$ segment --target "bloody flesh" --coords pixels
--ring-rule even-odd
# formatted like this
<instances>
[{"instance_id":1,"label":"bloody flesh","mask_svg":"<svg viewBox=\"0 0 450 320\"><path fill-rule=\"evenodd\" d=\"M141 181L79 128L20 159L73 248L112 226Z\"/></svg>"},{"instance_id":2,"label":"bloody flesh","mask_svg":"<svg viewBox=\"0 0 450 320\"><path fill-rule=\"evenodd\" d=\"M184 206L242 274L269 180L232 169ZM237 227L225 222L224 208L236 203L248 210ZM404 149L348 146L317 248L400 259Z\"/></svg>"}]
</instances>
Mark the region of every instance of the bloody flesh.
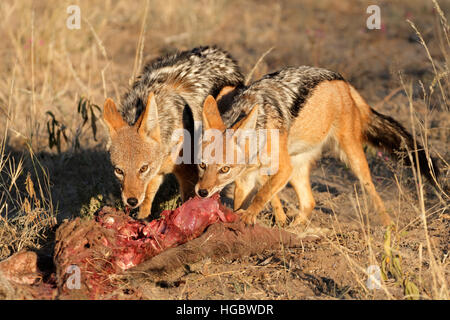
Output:
<instances>
[{"instance_id":1,"label":"bloody flesh","mask_svg":"<svg viewBox=\"0 0 450 320\"><path fill-rule=\"evenodd\" d=\"M53 260L56 272L46 277L47 281L36 267L37 255L27 253L20 253L0 263L0 271L9 282L24 292L23 296L32 298L63 299L135 299L141 296L139 287L124 286L123 277L162 275L187 263L191 263L206 257L214 259L226 257L237 258L243 255L249 255L265 250L297 246L302 239L292 233L276 228L268 228L257 225L250 227L244 225L232 211L221 204L217 195L207 199L194 198L172 211L164 211L159 219L149 222L137 221L122 211L109 207L103 207L93 221L79 218L63 222L56 232Z\"/></svg>"},{"instance_id":2,"label":"bloody flesh","mask_svg":"<svg viewBox=\"0 0 450 320\"><path fill-rule=\"evenodd\" d=\"M156 255L164 250L184 243L201 235L208 226L218 221L227 222L232 222L236 220L237 216L227 208L221 205L217 194L212 197L207 199L202 199L197 197L188 201L180 207L172 211L167 210L162 213L160 219L151 222L147 224L141 221L137 221L128 216L118 219L103 212L99 213L97 220L102 226L108 229L113 229L118 233L114 244L105 239L105 245L114 248L111 262L122 270L128 269L137 265L143 261Z\"/></svg>"}]
</instances>

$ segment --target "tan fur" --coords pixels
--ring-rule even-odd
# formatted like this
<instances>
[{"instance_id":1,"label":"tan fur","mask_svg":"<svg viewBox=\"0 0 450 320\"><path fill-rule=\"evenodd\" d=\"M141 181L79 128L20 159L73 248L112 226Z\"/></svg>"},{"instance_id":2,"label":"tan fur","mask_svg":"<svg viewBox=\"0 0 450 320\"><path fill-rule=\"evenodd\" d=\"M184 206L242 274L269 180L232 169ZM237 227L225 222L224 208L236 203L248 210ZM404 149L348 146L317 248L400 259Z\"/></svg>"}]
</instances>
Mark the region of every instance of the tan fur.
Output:
<instances>
[{"instance_id":1,"label":"tan fur","mask_svg":"<svg viewBox=\"0 0 450 320\"><path fill-rule=\"evenodd\" d=\"M266 204L286 185L290 178L293 169L287 149L287 138L288 136L286 132L281 132L279 142L280 144L279 163L282 164L274 175L270 175L256 195L249 207L245 210L241 211L242 215L241 218L245 223L254 224L257 216L263 209Z\"/></svg>"},{"instance_id":2,"label":"tan fur","mask_svg":"<svg viewBox=\"0 0 450 320\"><path fill-rule=\"evenodd\" d=\"M362 144L366 142L364 133L370 120L371 114L370 108L352 86L342 80L322 81L310 95L287 132L279 124L280 119L266 114L266 129L275 128L280 130L279 139L279 170L274 175L263 177L259 176L258 168L262 165L259 161L258 165L222 164L208 165L205 171L200 173L200 177L195 191L201 189L216 192L232 181L236 183L234 208L242 213L242 219L247 223L251 224L255 222L257 216L267 203L271 202L275 212L277 222L284 222L285 216L278 199L277 194L288 182L292 184L300 202L300 211L294 221L295 224L307 222L314 208L315 204L311 189L309 176L311 168L315 161L321 154L323 147L331 142L336 145L342 159L347 162L370 196L375 207L385 225L391 224L391 220L385 209L384 205L373 184ZM243 208L256 180L265 181L247 208ZM209 123L219 123L218 112L211 112L203 116ZM245 124L253 115L253 110L234 127L238 128ZM220 168L225 165L230 167L229 174L220 174ZM209 109L213 108L215 104L209 99ZM224 145L224 154L228 153ZM276 143L274 140L267 143Z\"/></svg>"},{"instance_id":3,"label":"tan fur","mask_svg":"<svg viewBox=\"0 0 450 320\"><path fill-rule=\"evenodd\" d=\"M248 207L249 196L251 196L251 192L254 187L254 182L251 177L245 175L244 179L237 179L235 182L234 205L234 210L237 211L244 207ZM275 220L278 225L283 226L286 222L287 218L283 208L280 200L277 194L274 194L271 199L270 202L272 206ZM268 176L265 176L266 179L263 180L267 181Z\"/></svg>"},{"instance_id":4,"label":"tan fur","mask_svg":"<svg viewBox=\"0 0 450 320\"><path fill-rule=\"evenodd\" d=\"M370 172L363 149L364 137L363 133L369 120L370 108L352 86L343 81L327 81L318 85L313 94L307 101L291 128L290 133L290 152L293 159L297 154L298 159L291 182L300 201L300 213L295 223L307 221L314 207L314 202L309 181L309 174L310 168L316 157L320 156L321 148L329 139L336 143L339 151L342 152L341 156L349 165L371 197L375 207L385 225L390 224L391 220L385 209L383 202L376 191L371 178Z\"/></svg>"},{"instance_id":5,"label":"tan fur","mask_svg":"<svg viewBox=\"0 0 450 320\"><path fill-rule=\"evenodd\" d=\"M106 121L104 122L107 124L110 134L111 137L117 134L117 130L118 130L127 125L125 121L122 118L117 109L113 100L108 98L105 102L104 105L104 109L103 116Z\"/></svg>"},{"instance_id":6,"label":"tan fur","mask_svg":"<svg viewBox=\"0 0 450 320\"><path fill-rule=\"evenodd\" d=\"M282 159L283 166L275 175L268 177L262 188L257 194L251 205L247 210L247 214L242 217L244 221L249 223L254 222L258 213L262 210L266 203L272 200L273 195L276 198L271 202L274 208L276 221L280 224L285 224L286 218L280 202L276 195L280 189L284 186L289 178L292 169L289 165L289 156ZM235 210L240 209L242 205L249 195L255 183L249 177L259 164L253 165L238 164L229 166L235 175L239 175L239 171L245 171L244 179L235 181L236 183L234 205ZM212 194L218 191L217 186L223 187L225 182L221 179L224 174L219 172L223 166L220 164L211 164L206 172L200 174L201 177L196 186L197 194L200 189L206 189ZM214 98L210 96L205 101L203 109L204 129L216 129L221 131L225 130L225 126L222 121L216 104ZM257 117L258 106L255 106L251 111L248 116L237 123L233 128L238 135L240 129L250 129L255 127ZM287 132L281 134L280 143L287 150ZM227 146L226 139L223 139L223 158L226 159ZM243 148L248 155L248 143ZM204 142L203 149L207 146L209 142ZM269 138L268 144L272 143Z\"/></svg>"},{"instance_id":7,"label":"tan fur","mask_svg":"<svg viewBox=\"0 0 450 320\"><path fill-rule=\"evenodd\" d=\"M103 116L105 122L110 129L111 144L110 153L113 166L122 173L115 172L121 183L123 203L127 204L128 199L133 198L139 200L134 207L139 207L138 218L143 219L150 214L152 203L165 174L174 173L180 185L182 199L183 201L194 195L194 189L197 177L197 168L193 165L174 165L170 155L164 159L160 159L160 155L154 152L160 145L161 141L156 104L152 92L148 98L146 108L134 126L129 126L122 119L112 99L106 99ZM139 171L144 166L148 166L148 171L144 172ZM149 173L156 171L152 178ZM149 123L153 123L150 129Z\"/></svg>"},{"instance_id":8,"label":"tan fur","mask_svg":"<svg viewBox=\"0 0 450 320\"><path fill-rule=\"evenodd\" d=\"M111 141L110 155L113 166L119 169L124 173L120 175L116 174L121 183L122 191L122 200L126 205L129 198L135 198L139 201L135 207L139 207L138 218L145 219L150 213L154 197L163 180L165 174L173 173L178 180L182 200L184 201L195 195L195 188L198 178L197 166L193 164L185 164L175 165L170 155L162 160L156 151L161 143L161 134L158 122L158 113L153 93L150 93L147 100L146 108L134 125L130 126L123 120L112 99L105 100L103 116L104 120L109 129ZM151 178L138 171L143 165L147 165L158 172ZM222 89L218 96L220 99L235 87L227 86ZM132 154L132 159L127 157ZM183 128L181 123L179 128Z\"/></svg>"},{"instance_id":9,"label":"tan fur","mask_svg":"<svg viewBox=\"0 0 450 320\"><path fill-rule=\"evenodd\" d=\"M202 118L203 120L203 125L206 130L211 129L216 129L222 131L226 129L226 128L221 118L220 113L217 107L215 99L211 96L208 96L205 100L203 108Z\"/></svg>"}]
</instances>

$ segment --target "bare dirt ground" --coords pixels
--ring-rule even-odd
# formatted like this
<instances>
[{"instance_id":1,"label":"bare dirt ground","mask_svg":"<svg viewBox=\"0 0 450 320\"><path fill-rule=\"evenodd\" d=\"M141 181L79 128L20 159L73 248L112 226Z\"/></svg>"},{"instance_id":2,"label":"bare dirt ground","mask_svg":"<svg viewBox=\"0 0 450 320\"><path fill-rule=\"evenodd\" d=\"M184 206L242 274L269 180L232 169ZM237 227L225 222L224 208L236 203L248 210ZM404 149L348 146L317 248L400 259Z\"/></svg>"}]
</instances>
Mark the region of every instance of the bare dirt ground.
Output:
<instances>
[{"instance_id":1,"label":"bare dirt ground","mask_svg":"<svg viewBox=\"0 0 450 320\"><path fill-rule=\"evenodd\" d=\"M215 44L229 51L238 61L244 73L248 74L262 55L273 48L256 67L253 80L287 65L314 65L338 71L360 91L363 96L377 111L394 117L416 136L441 165L444 184L449 182L450 138L450 49L448 24L450 5L449 1L378 1L381 11L381 30L368 30L366 26L368 1L187 1L79 1L82 16L81 29L72 31L66 27L68 3L44 1L7 1L0 2L0 74L0 130L2 139L0 151L0 261L23 249L35 250L42 255L52 256L54 230L63 219L84 216L88 218L103 204L120 206L119 187L113 176L105 147L106 133L97 119L101 115L94 105L101 107L106 96L119 100L144 62L168 52ZM366 153L376 187L396 223L389 242L384 239L389 233L380 223L351 171L327 151L312 173L313 193L317 203L310 223L307 227L286 228L292 232L317 236L317 241L305 243L303 248L266 251L257 255L231 260L204 260L157 279L128 279L130 284L142 288L144 298L155 299L404 299L412 297L426 299L448 299L450 223L448 195L435 191L417 178L410 169L395 163L386 155L368 147ZM154 214L176 204L177 186L169 179L159 192ZM372 290L367 287L367 268L373 264L385 269L387 276L379 289ZM287 214L298 211L298 202L291 187L287 186L280 194ZM269 206L258 222L275 228ZM14 298L0 280L0 298Z\"/></svg>"}]
</instances>

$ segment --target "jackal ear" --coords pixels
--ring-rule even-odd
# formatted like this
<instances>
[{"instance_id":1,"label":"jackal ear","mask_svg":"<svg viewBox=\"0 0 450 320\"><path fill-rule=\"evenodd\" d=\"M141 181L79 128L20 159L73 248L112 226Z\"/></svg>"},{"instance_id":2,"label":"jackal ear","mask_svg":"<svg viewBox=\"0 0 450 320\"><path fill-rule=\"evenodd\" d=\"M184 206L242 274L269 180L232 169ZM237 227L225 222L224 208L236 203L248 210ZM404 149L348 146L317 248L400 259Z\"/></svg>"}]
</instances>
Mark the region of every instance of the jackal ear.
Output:
<instances>
[{"instance_id":1,"label":"jackal ear","mask_svg":"<svg viewBox=\"0 0 450 320\"><path fill-rule=\"evenodd\" d=\"M226 127L222 120L216 101L213 96L209 95L205 100L203 107L202 115L203 123L204 130L213 129L217 129L221 131L225 131Z\"/></svg>"},{"instance_id":2,"label":"jackal ear","mask_svg":"<svg viewBox=\"0 0 450 320\"><path fill-rule=\"evenodd\" d=\"M144 111L141 115L137 121L135 125L137 128L139 134L144 137L149 137L155 140L159 143L161 142L160 129L158 118L158 113L156 101L153 93L149 93L146 106Z\"/></svg>"},{"instance_id":3,"label":"jackal ear","mask_svg":"<svg viewBox=\"0 0 450 320\"><path fill-rule=\"evenodd\" d=\"M233 128L235 130L241 129L244 130L253 130L256 128L256 124L257 122L259 105L255 105L247 116L234 125Z\"/></svg>"},{"instance_id":4,"label":"jackal ear","mask_svg":"<svg viewBox=\"0 0 450 320\"><path fill-rule=\"evenodd\" d=\"M112 136L116 134L117 130L127 125L127 124L123 119L117 109L115 104L112 99L108 98L104 103L103 116L104 121L108 127L110 132L110 136Z\"/></svg>"}]
</instances>

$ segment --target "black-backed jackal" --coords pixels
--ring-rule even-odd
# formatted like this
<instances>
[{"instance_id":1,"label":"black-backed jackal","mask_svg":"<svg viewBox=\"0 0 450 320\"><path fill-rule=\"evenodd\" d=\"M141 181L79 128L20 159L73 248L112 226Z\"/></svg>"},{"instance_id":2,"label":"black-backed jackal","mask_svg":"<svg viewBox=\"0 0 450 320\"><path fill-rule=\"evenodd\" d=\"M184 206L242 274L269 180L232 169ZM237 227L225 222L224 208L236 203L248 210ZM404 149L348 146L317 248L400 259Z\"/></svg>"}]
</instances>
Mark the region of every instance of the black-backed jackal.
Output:
<instances>
[{"instance_id":1,"label":"black-backed jackal","mask_svg":"<svg viewBox=\"0 0 450 320\"><path fill-rule=\"evenodd\" d=\"M232 142L222 142L223 159L235 158L235 152L248 153L250 146L246 139L238 139L240 130L276 129L279 133L276 141L268 134L265 146L271 156L270 149L277 145L276 159L263 163L257 154L254 164L222 161L221 163L208 163L206 157L199 166L199 180L196 186L196 193L205 198L218 191L231 182L235 182L234 209L241 212L243 220L247 223L254 223L258 214L268 202L272 204L277 222L284 224L286 217L277 194L288 182L293 186L300 202L300 211L293 224L307 222L315 205L310 183L310 172L312 164L321 154L323 147L331 142L339 152L340 158L348 164L369 194L375 207L385 225L391 224L391 220L380 197L375 189L363 148L363 143L369 143L398 155L398 151L415 151L413 138L397 121L372 109L359 94L340 74L323 69L303 66L286 68L266 76L248 87L234 90L229 100L231 104L228 112L220 114L216 101L213 97L208 97L205 101L203 109L203 130L216 129L222 132L223 140ZM422 173L431 180L439 175L438 169L420 145L417 145L419 165ZM261 168L268 165L273 165L273 160L278 161L278 170L270 175L261 175ZM249 198L253 187L258 179L262 185L253 199ZM204 141L202 147L207 148L211 141ZM224 123L234 124L227 127ZM230 133L228 127L235 131Z\"/></svg>"},{"instance_id":2,"label":"black-backed jackal","mask_svg":"<svg viewBox=\"0 0 450 320\"><path fill-rule=\"evenodd\" d=\"M243 77L234 59L226 52L214 47L201 47L156 59L145 66L142 73L123 98L119 110L111 99L105 100L103 118L109 130L110 139L109 148L110 156L115 174L121 182L123 204L133 208L140 207L138 218L146 218L150 212L154 196L163 180L163 176L168 173L174 173L179 183L183 201L194 194L194 188L198 178L197 168L193 163L175 165L170 155L178 141L171 141L172 133L175 129L194 129L194 121L201 121L203 102L208 95L217 96L223 87L242 85Z\"/></svg>"}]
</instances>

